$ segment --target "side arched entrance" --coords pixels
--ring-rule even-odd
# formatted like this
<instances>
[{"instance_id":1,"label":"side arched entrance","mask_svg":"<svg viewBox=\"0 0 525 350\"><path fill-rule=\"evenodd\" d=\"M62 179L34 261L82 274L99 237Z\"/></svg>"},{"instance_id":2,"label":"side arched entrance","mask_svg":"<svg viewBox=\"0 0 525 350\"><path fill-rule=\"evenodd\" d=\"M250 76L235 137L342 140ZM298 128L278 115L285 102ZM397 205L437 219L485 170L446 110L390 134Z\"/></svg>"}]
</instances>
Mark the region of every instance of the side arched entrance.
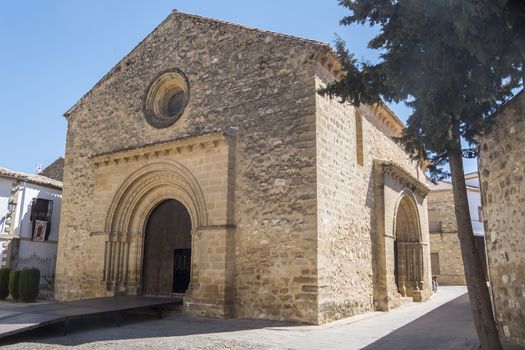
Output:
<instances>
[{"instance_id":1,"label":"side arched entrance","mask_svg":"<svg viewBox=\"0 0 525 350\"><path fill-rule=\"evenodd\" d=\"M374 305L376 309L385 311L399 306L409 300L402 297L410 297L415 301L423 301L429 298L431 293L430 258L428 227L425 214L426 210L426 197L429 191L428 187L413 175L391 161L374 160L374 182L375 218L374 281Z\"/></svg>"},{"instance_id":2,"label":"side arched entrance","mask_svg":"<svg viewBox=\"0 0 525 350\"><path fill-rule=\"evenodd\" d=\"M403 195L400 199L395 217L394 250L394 277L397 290L404 296L415 296L413 292L421 289L424 282L423 253L423 249L421 239L421 232L418 213L416 205L409 195Z\"/></svg>"},{"instance_id":3,"label":"side arched entrance","mask_svg":"<svg viewBox=\"0 0 525 350\"><path fill-rule=\"evenodd\" d=\"M191 231L192 227L190 215L185 206L177 200L169 199L158 204L150 214L145 228L144 251L144 256L142 278L143 285L142 290L144 295L159 296L169 296L175 293L182 294L186 292L190 283L191 263Z\"/></svg>"}]
</instances>

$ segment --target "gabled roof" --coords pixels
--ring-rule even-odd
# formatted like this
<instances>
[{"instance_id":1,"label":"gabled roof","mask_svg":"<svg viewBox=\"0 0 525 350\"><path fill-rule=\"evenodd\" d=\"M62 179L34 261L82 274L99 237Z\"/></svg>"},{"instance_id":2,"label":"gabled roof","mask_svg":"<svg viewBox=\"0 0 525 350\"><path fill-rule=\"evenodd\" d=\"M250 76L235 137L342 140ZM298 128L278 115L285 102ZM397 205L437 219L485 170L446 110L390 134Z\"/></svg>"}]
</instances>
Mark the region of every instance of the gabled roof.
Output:
<instances>
[{"instance_id":1,"label":"gabled roof","mask_svg":"<svg viewBox=\"0 0 525 350\"><path fill-rule=\"evenodd\" d=\"M329 44L320 41L298 37L266 30L254 28L221 20L180 12L173 10L171 14L167 17L149 34L141 41L125 56L65 113L64 116L69 120L70 115L74 113L96 88L100 86L114 74L120 70L120 66L126 62L130 55L142 46L142 44L166 23L178 16L186 18L191 18L197 21L204 22L210 22L257 33L263 33L278 38L292 42L309 44L317 52L310 58L317 61L331 73L335 78L341 78L344 74L340 63L335 52L334 52ZM396 134L404 128L404 124L386 104L382 102L371 106L377 118Z\"/></svg>"},{"instance_id":2,"label":"gabled roof","mask_svg":"<svg viewBox=\"0 0 525 350\"><path fill-rule=\"evenodd\" d=\"M430 189L430 192L451 191L453 190L452 182L446 181L441 181L441 180L434 183L430 181L427 181L427 184ZM467 190L471 190L478 191L479 189L478 187L470 186L466 185Z\"/></svg>"},{"instance_id":3,"label":"gabled roof","mask_svg":"<svg viewBox=\"0 0 525 350\"><path fill-rule=\"evenodd\" d=\"M442 191L452 191L453 188L451 183L446 181L438 181L435 183L428 181L427 184L429 187L431 192Z\"/></svg>"},{"instance_id":4,"label":"gabled roof","mask_svg":"<svg viewBox=\"0 0 525 350\"><path fill-rule=\"evenodd\" d=\"M318 41L270 31L254 28L225 21L181 12L173 10L171 14L167 17L150 33L141 41L106 74L63 115L68 119L87 97L88 98L92 91L109 79L115 72L119 70L121 63L125 62L132 53L142 46L143 43L150 37L161 27L175 17L179 16L188 18L192 18L198 21L215 23L238 28L244 30L252 31L258 33L264 33L274 37L297 42L310 44L314 47L317 47L319 52L317 57L311 57L318 60L323 64L329 66L331 71L336 74L339 66L337 59L329 44Z\"/></svg>"},{"instance_id":5,"label":"gabled roof","mask_svg":"<svg viewBox=\"0 0 525 350\"><path fill-rule=\"evenodd\" d=\"M44 176L14 171L6 168L0 167L0 177L7 178L20 181L23 181L48 187L58 189L62 189L62 182Z\"/></svg>"},{"instance_id":6,"label":"gabled roof","mask_svg":"<svg viewBox=\"0 0 525 350\"><path fill-rule=\"evenodd\" d=\"M236 27L253 31L255 32L268 34L273 36L285 38L290 39L294 41L298 41L312 44L331 49L330 48L330 45L321 41L299 37L287 34L256 28L227 21L223 20L215 19L210 17L191 14L178 11L174 9L171 15L175 14L206 21L218 23Z\"/></svg>"}]
</instances>

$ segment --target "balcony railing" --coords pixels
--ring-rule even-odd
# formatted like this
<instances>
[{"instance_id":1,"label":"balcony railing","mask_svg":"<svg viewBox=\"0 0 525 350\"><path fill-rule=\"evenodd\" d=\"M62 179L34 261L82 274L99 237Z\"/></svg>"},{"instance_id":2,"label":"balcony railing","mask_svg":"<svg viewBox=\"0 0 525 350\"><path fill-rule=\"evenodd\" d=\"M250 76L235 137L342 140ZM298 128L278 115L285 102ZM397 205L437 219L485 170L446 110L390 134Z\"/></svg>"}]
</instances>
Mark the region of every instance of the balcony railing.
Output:
<instances>
[{"instance_id":1,"label":"balcony railing","mask_svg":"<svg viewBox=\"0 0 525 350\"><path fill-rule=\"evenodd\" d=\"M17 257L14 263L15 268L20 270L26 268L38 268L40 272L40 286L39 297L47 299L52 299L53 297L55 275L56 261L56 255L44 257L40 256L35 253L31 255L26 257Z\"/></svg>"}]
</instances>

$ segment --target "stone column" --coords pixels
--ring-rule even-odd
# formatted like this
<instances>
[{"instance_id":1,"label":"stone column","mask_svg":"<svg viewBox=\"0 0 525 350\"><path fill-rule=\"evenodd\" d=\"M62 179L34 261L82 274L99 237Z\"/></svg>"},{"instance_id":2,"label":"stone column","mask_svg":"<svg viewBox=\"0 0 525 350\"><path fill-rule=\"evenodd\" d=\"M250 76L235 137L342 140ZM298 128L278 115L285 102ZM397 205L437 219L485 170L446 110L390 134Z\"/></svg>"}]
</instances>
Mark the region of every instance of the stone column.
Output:
<instances>
[{"instance_id":1,"label":"stone column","mask_svg":"<svg viewBox=\"0 0 525 350\"><path fill-rule=\"evenodd\" d=\"M388 311L389 307L386 252L385 213L384 173L380 163L374 159L374 191L375 213L375 225L376 231L374 243L375 246L373 259L374 261L374 305L376 310L383 311Z\"/></svg>"}]
</instances>

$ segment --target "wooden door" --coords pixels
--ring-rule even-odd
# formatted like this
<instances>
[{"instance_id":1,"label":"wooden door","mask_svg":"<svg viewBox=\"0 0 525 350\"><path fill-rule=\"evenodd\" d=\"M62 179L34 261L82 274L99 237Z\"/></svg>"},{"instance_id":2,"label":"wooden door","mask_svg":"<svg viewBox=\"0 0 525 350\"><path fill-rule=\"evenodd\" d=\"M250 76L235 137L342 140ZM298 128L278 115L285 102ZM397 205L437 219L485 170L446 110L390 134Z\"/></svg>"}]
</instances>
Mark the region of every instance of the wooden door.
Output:
<instances>
[{"instance_id":1,"label":"wooden door","mask_svg":"<svg viewBox=\"0 0 525 350\"><path fill-rule=\"evenodd\" d=\"M175 200L166 200L158 205L151 213L146 226L144 252L143 277L143 295L168 296L174 292L183 293L187 288L187 284L183 283L182 284L186 288L182 291L181 282L187 280L189 283L189 277L190 271L189 267L184 271L178 270L174 271L175 263L181 259L178 256L180 251L184 251L184 256L191 260L191 220L187 209L179 202Z\"/></svg>"}]
</instances>

